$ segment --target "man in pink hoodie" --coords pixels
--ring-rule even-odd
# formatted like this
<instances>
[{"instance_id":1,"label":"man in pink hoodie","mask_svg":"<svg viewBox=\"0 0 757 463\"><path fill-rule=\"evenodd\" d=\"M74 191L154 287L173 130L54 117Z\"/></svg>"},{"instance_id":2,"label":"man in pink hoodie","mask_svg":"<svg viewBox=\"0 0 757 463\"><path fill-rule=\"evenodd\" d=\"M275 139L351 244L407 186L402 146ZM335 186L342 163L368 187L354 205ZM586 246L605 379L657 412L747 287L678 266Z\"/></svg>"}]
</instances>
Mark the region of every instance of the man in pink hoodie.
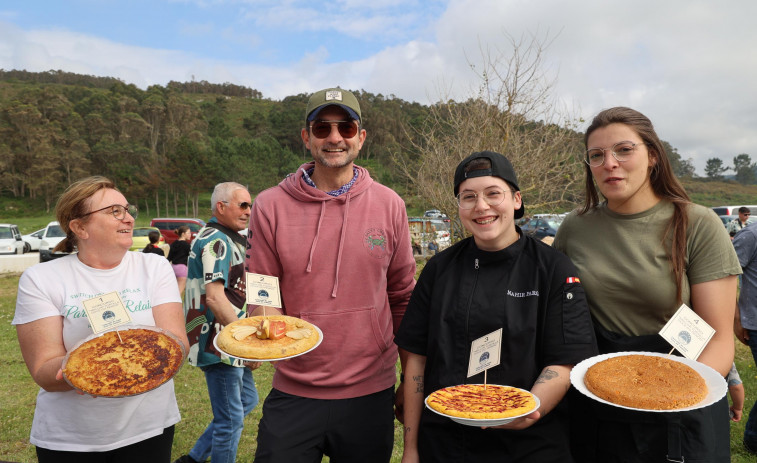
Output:
<instances>
[{"instance_id":1,"label":"man in pink hoodie","mask_svg":"<svg viewBox=\"0 0 757 463\"><path fill-rule=\"evenodd\" d=\"M387 463L392 452L397 351L393 339L413 290L415 269L404 202L394 191L374 181L366 169L353 165L366 136L357 99L352 93L336 87L315 92L308 101L302 139L314 158L284 179L280 184L257 195L251 212L246 271L279 277L284 314L309 321L323 330L323 343L307 355L276 363L272 390L265 401L257 439L256 462L320 462L324 453L334 462ZM401 395L396 402L401 417ZM263 314L260 306L252 314Z\"/></svg>"}]
</instances>

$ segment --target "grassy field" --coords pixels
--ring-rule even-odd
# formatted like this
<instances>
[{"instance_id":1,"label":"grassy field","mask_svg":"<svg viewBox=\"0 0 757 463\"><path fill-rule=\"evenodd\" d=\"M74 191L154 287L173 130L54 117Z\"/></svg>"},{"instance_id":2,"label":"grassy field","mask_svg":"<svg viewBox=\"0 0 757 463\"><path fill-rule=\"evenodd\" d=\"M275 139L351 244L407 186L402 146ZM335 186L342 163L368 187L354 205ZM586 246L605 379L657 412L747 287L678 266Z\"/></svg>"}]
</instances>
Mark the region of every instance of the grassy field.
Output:
<instances>
[{"instance_id":1,"label":"grassy field","mask_svg":"<svg viewBox=\"0 0 757 463\"><path fill-rule=\"evenodd\" d=\"M15 308L16 294L19 275L0 274L0 352L4 353L1 362L3 373L0 377L0 390L4 391L0 398L0 460L23 463L36 461L34 448L28 441L38 387L33 382L23 362L18 346L15 329L10 325ZM188 452L211 418L209 401L206 392L204 379L199 369L185 365L175 379L176 394L183 420L177 425L173 449L174 458ZM749 349L737 342L736 362L745 385L747 396L745 411L749 411L757 393L757 371ZM257 425L261 415L260 404L247 418L238 453L238 463L252 462L255 449ZM755 458L744 451L741 442L746 416L743 421L731 425L732 462L742 463L753 462ZM265 363L255 374L255 381L262 400L269 393L273 368ZM402 445L400 425L395 421L395 445L392 462L400 462Z\"/></svg>"}]
</instances>

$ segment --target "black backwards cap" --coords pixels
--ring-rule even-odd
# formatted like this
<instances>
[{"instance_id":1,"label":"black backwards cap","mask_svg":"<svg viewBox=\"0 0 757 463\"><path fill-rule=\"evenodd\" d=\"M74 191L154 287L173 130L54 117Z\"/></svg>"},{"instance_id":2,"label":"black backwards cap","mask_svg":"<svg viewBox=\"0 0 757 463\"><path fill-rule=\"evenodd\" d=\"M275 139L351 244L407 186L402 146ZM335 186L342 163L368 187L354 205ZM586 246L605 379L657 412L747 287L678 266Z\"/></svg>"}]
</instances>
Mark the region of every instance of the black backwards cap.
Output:
<instances>
[{"instance_id":1,"label":"black backwards cap","mask_svg":"<svg viewBox=\"0 0 757 463\"><path fill-rule=\"evenodd\" d=\"M484 176L493 176L498 177L504 180L516 190L520 191L517 181L517 177L510 161L504 155L491 151L483 151L479 152L474 152L459 163L455 171L454 180L454 194L457 196L460 184L467 179ZM465 167L472 161L481 158L488 159L491 163L491 168L483 169L478 169L465 172ZM514 214L515 219L521 218L524 214L525 208L523 201L520 209L516 210Z\"/></svg>"}]
</instances>

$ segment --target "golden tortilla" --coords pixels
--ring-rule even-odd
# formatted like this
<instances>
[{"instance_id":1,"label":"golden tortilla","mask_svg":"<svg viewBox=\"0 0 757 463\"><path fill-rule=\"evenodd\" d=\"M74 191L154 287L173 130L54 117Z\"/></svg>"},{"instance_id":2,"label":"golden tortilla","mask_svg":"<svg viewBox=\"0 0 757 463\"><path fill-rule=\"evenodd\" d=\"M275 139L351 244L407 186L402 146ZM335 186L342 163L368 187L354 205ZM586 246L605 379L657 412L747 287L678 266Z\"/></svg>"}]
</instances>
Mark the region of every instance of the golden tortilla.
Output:
<instances>
[{"instance_id":1,"label":"golden tortilla","mask_svg":"<svg viewBox=\"0 0 757 463\"><path fill-rule=\"evenodd\" d=\"M93 396L110 397L123 397L143 393L158 387L173 377L179 370L184 360L184 353L180 342L165 333L148 329L138 328L107 332L85 342L69 353L63 369L63 373L68 382L74 387Z\"/></svg>"},{"instance_id":2,"label":"golden tortilla","mask_svg":"<svg viewBox=\"0 0 757 463\"><path fill-rule=\"evenodd\" d=\"M697 404L707 396L708 390L704 379L699 373L689 366L674 360L656 356L640 355L624 355L606 359L589 367L584 377L584 384L593 394L609 402L633 408L653 410L669 410L687 407Z\"/></svg>"},{"instance_id":3,"label":"golden tortilla","mask_svg":"<svg viewBox=\"0 0 757 463\"><path fill-rule=\"evenodd\" d=\"M517 388L498 385L480 385L471 384L448 387L438 390L429 395L427 403L431 408L445 415L463 418L476 419L496 419L509 418L522 415L534 410L536 406L536 400L530 392Z\"/></svg>"},{"instance_id":4,"label":"golden tortilla","mask_svg":"<svg viewBox=\"0 0 757 463\"><path fill-rule=\"evenodd\" d=\"M219 348L231 356L244 359L258 360L279 359L298 355L314 347L320 341L320 336L314 325L301 319L283 315L272 315L268 316L257 316L241 319L228 324L217 336L216 343ZM255 330L264 318L286 322L286 335L280 339L260 339L255 335Z\"/></svg>"}]
</instances>

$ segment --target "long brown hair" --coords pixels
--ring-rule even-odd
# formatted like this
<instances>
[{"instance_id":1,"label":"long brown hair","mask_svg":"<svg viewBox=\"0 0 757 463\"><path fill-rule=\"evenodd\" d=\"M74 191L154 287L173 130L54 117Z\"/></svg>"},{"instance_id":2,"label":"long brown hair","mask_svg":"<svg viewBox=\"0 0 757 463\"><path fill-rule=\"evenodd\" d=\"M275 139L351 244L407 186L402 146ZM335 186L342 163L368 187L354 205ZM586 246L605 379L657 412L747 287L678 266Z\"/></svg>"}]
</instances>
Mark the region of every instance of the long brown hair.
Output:
<instances>
[{"instance_id":1,"label":"long brown hair","mask_svg":"<svg viewBox=\"0 0 757 463\"><path fill-rule=\"evenodd\" d=\"M56 217L66 236L55 248L54 251L73 252L77 244L77 238L70 226L70 222L77 218L85 222L89 220L91 216L87 215L91 197L98 191L104 189L113 189L118 191L113 182L105 177L99 176L92 176L80 180L71 184L58 199L55 209Z\"/></svg>"},{"instance_id":2,"label":"long brown hair","mask_svg":"<svg viewBox=\"0 0 757 463\"><path fill-rule=\"evenodd\" d=\"M601 111L596 115L587 129L584 138L584 145L588 150L588 140L591 133L597 129L602 128L614 123L623 124L635 130L647 146L651 156L655 158L656 162L649 172L649 178L652 189L657 196L669 201L674 205L674 213L664 232L663 241L671 235L672 241L668 254L676 283L678 304L682 302L682 282L685 274L686 258L686 233L688 222L687 208L691 201L689 196L674 174L668 157L661 141L656 133L650 120L640 112L626 107L615 107ZM597 207L599 203L599 195L593 180L593 176L587 163L585 167L586 176L585 181L585 204L578 214L583 214Z\"/></svg>"}]
</instances>

